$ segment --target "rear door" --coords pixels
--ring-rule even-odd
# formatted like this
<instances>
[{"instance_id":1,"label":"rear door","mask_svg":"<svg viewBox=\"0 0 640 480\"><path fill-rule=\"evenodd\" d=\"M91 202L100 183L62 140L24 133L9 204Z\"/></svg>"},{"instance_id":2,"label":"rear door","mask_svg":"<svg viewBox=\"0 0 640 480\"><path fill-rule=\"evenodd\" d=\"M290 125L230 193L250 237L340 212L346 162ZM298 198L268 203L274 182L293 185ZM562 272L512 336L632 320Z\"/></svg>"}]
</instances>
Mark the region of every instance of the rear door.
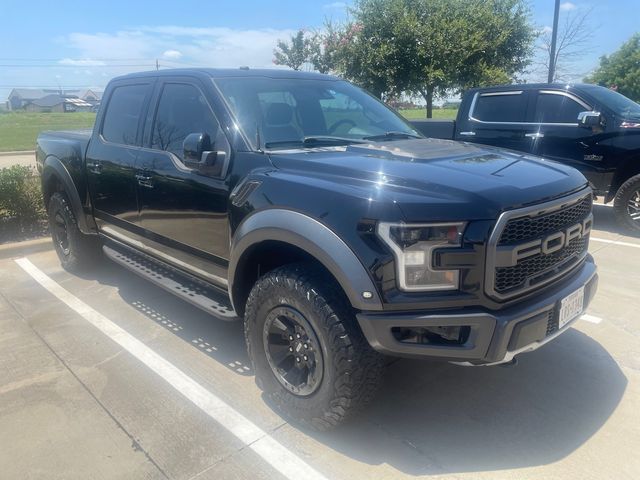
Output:
<instances>
[{"instance_id":1,"label":"rear door","mask_svg":"<svg viewBox=\"0 0 640 480\"><path fill-rule=\"evenodd\" d=\"M154 114L149 116L150 127L149 136L138 158L136 176L140 210L140 225L143 230L144 242L148 252L209 281L225 286L229 252L229 230L227 208L229 193L228 173L221 177L208 175L186 165L183 156L183 143L187 135L195 133L208 135L211 140L211 150L224 151L227 156L231 155L230 145L203 90L203 85L196 79L176 77L159 80L158 94L153 101Z\"/></svg>"},{"instance_id":2,"label":"rear door","mask_svg":"<svg viewBox=\"0 0 640 480\"><path fill-rule=\"evenodd\" d=\"M117 232L130 231L138 221L138 210L135 174L135 164L140 148L143 119L153 90L153 80L142 79L115 83L108 95L106 107L97 122L95 131L89 146L86 157L86 171L97 224L103 232L109 233L109 229L113 229Z\"/></svg>"},{"instance_id":3,"label":"rear door","mask_svg":"<svg viewBox=\"0 0 640 480\"><path fill-rule=\"evenodd\" d=\"M530 138L526 135L529 130L526 123L529 92L525 90L506 90L504 91L477 92L472 99L467 119L462 120L458 126L457 140L467 141L522 151L529 152L531 147Z\"/></svg>"}]
</instances>

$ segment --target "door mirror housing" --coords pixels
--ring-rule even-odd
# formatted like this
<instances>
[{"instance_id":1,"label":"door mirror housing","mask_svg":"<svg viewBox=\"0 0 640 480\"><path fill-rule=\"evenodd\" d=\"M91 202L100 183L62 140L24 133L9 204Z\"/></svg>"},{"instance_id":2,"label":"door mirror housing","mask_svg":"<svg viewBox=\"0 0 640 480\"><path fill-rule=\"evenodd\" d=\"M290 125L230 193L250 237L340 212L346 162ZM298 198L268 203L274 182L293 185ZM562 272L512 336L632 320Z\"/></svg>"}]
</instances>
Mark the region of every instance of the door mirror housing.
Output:
<instances>
[{"instance_id":1,"label":"door mirror housing","mask_svg":"<svg viewBox=\"0 0 640 480\"><path fill-rule=\"evenodd\" d=\"M200 174L213 177L224 178L227 172L229 161L229 155L224 151L218 151L211 145L211 141L209 135L205 133L193 133L188 135L183 142L183 163L188 167L198 171Z\"/></svg>"},{"instance_id":2,"label":"door mirror housing","mask_svg":"<svg viewBox=\"0 0 640 480\"><path fill-rule=\"evenodd\" d=\"M601 113L593 111L585 111L579 113L578 118L578 123L580 127L587 128L591 128L601 126L603 122Z\"/></svg>"},{"instance_id":3,"label":"door mirror housing","mask_svg":"<svg viewBox=\"0 0 640 480\"><path fill-rule=\"evenodd\" d=\"M205 133L191 133L184 138L183 145L183 155L184 163L188 166L193 167L201 162L202 156L204 151L211 151L211 143L209 135Z\"/></svg>"}]
</instances>

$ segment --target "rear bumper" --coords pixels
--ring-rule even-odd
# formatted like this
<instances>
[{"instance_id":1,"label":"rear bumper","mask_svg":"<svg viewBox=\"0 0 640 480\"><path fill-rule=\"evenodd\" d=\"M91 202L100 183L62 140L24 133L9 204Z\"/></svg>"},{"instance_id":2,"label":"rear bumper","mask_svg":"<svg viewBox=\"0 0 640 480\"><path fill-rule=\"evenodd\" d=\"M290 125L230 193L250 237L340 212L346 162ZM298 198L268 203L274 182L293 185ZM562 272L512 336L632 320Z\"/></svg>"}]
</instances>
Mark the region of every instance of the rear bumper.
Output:
<instances>
[{"instance_id":1,"label":"rear bumper","mask_svg":"<svg viewBox=\"0 0 640 480\"><path fill-rule=\"evenodd\" d=\"M371 346L379 352L394 356L421 358L438 358L465 365L491 365L509 362L518 354L534 350L547 343L566 331L578 318L571 321L561 329L558 328L559 305L561 300L581 287L585 287L584 308L586 309L597 289L598 278L593 260L590 254L580 268L553 288L542 295L497 312L483 309L462 309L435 314L427 312L359 313L357 319L364 334ZM414 329L439 327L460 326L468 327L468 336L462 344L409 343L398 340L394 334L394 328Z\"/></svg>"}]
</instances>

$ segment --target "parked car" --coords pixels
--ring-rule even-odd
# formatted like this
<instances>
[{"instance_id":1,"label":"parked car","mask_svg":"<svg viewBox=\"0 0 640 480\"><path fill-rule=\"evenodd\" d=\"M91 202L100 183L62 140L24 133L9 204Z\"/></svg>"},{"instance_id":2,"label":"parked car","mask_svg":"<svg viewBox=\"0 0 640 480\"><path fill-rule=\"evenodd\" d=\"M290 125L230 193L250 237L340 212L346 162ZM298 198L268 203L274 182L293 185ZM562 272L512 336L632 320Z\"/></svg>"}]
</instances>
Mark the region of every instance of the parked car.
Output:
<instances>
[{"instance_id":1,"label":"parked car","mask_svg":"<svg viewBox=\"0 0 640 480\"><path fill-rule=\"evenodd\" d=\"M208 70L184 69L133 74L112 80L108 86L92 132L47 132L38 136L36 153L56 251L64 268L71 271L89 267L98 247L111 259L219 319L244 322L246 342L258 385L286 416L321 429L335 426L371 400L379 384L385 355L440 359L468 366L507 364L561 335L583 313L597 289L596 267L587 250L592 221L592 191L583 175L573 168L497 148L422 137L397 114L356 86L332 76L283 70Z\"/></svg>"},{"instance_id":2,"label":"parked car","mask_svg":"<svg viewBox=\"0 0 640 480\"><path fill-rule=\"evenodd\" d=\"M522 84L469 90L465 95L455 121L414 121L413 125L428 137L447 138L511 149L536 155L572 166L582 172L590 182L596 194L605 197L606 202L614 200L615 214L621 225L635 231L640 231L640 106L623 95L603 87L587 84L566 85L546 84Z\"/></svg>"}]
</instances>

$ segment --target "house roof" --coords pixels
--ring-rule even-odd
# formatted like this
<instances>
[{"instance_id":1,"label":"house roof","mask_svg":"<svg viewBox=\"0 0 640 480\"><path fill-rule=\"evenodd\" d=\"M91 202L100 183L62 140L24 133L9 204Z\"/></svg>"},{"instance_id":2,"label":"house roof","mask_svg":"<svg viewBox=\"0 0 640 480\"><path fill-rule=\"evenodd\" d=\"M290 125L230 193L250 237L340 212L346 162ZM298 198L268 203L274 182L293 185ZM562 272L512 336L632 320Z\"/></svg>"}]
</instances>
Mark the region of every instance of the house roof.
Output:
<instances>
[{"instance_id":1,"label":"house roof","mask_svg":"<svg viewBox=\"0 0 640 480\"><path fill-rule=\"evenodd\" d=\"M66 99L61 96L57 94L50 94L43 97L32 100L31 103L37 106L44 107L52 107L59 104L64 102Z\"/></svg>"},{"instance_id":2,"label":"house roof","mask_svg":"<svg viewBox=\"0 0 640 480\"><path fill-rule=\"evenodd\" d=\"M9 93L9 98L15 96L19 96L23 100L28 101L32 101L38 99L42 99L47 96L55 94L58 95L62 92L58 89L48 89L26 88L15 88ZM63 95L67 96L70 95L79 96L78 93L82 91L77 89L73 89L71 90L62 90ZM93 93L98 93L92 90L91 90Z\"/></svg>"}]
</instances>

